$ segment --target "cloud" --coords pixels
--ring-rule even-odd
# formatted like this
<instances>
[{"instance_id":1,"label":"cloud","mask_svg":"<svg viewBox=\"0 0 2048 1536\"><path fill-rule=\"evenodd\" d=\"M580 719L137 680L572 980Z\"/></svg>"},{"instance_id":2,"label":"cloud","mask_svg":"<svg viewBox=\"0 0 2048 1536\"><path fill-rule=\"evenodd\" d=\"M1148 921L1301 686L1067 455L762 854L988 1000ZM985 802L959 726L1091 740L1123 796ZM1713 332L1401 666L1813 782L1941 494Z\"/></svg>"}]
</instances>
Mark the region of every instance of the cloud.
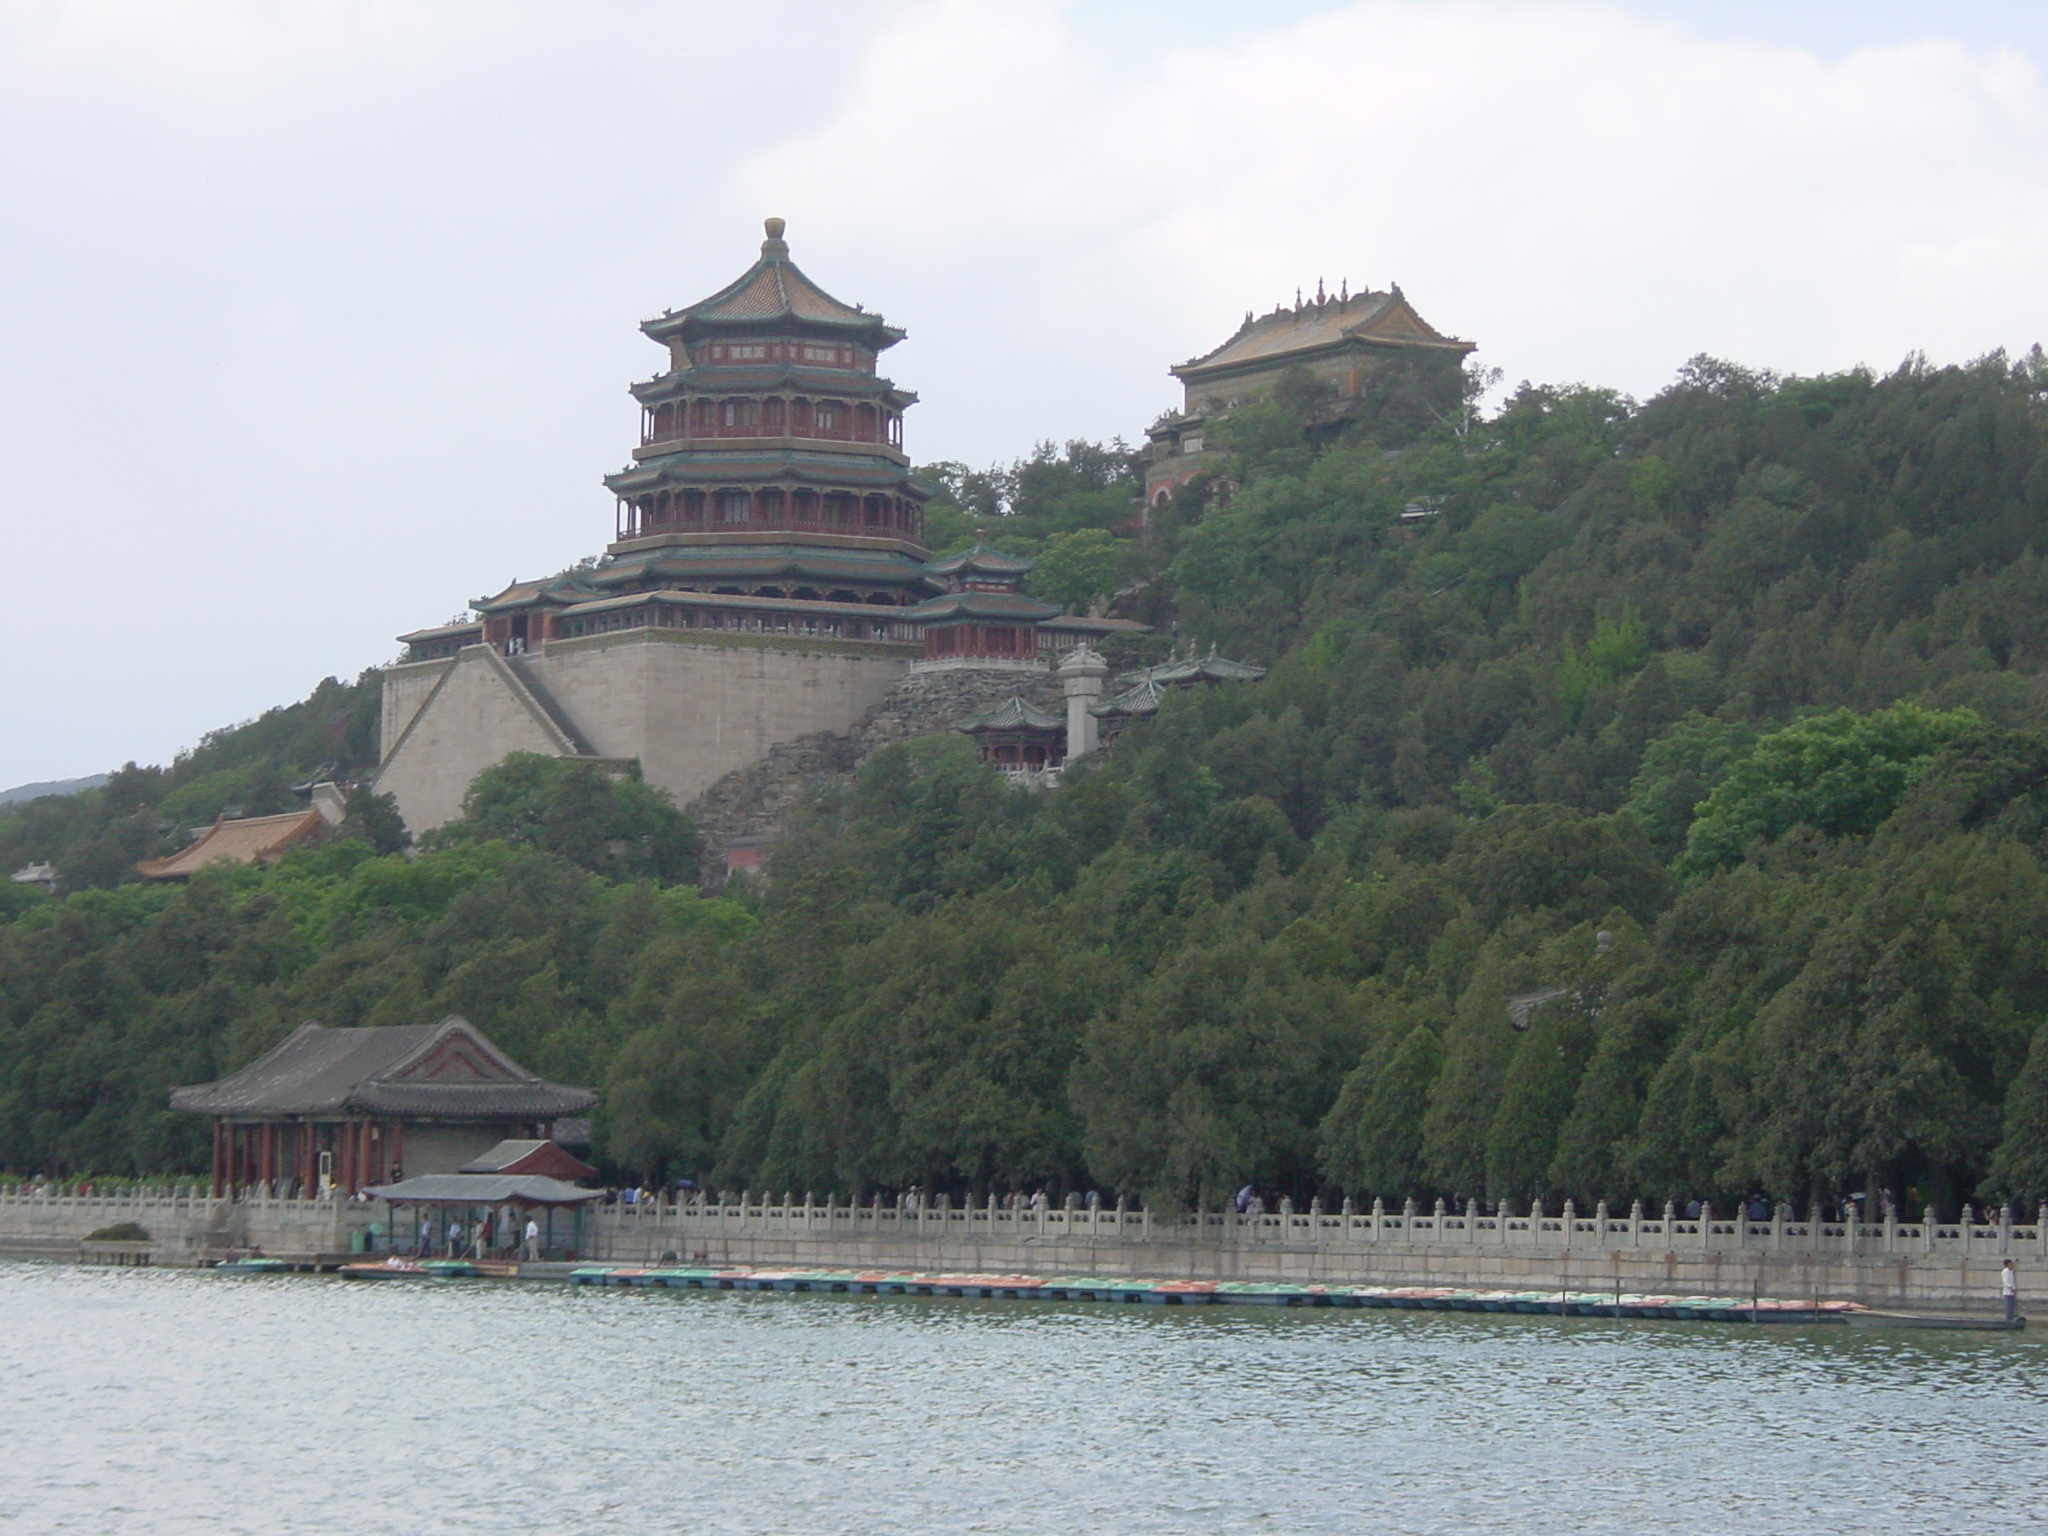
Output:
<instances>
[{"instance_id":1,"label":"cloud","mask_svg":"<svg viewBox=\"0 0 2048 1536\"><path fill-rule=\"evenodd\" d=\"M1171 398L1158 370L1223 338L1247 308L1267 308L1320 278L1402 286L1437 325L1473 337L1512 377L1584 378L1646 393L1701 350L1797 372L1890 364L1916 348L1947 359L2030 342L2047 330L2037 275L2048 238L2048 96L2025 58L1937 41L1859 51L1830 62L1800 49L1715 39L1596 4L1366 1L1231 45L1168 51L1147 76L1095 74L1057 7L1043 0L937 0L907 8L870 40L840 113L816 130L754 159L741 180L832 229L835 245L911 238L920 281L959 328L978 269L1000 284L1000 309L1058 329L1004 341L999 317L976 326L979 358L1057 399L1055 353L1094 376L1067 391L1097 410L1123 398L1127 424ZM866 147L885 147L875 180L841 173Z\"/></svg>"},{"instance_id":2,"label":"cloud","mask_svg":"<svg viewBox=\"0 0 2048 1536\"><path fill-rule=\"evenodd\" d=\"M1830 56L1698 35L1597 4L1154 0L1066 6L1047 0L605 0L0 0L0 345L0 566L23 577L0 616L0 651L32 660L1 675L0 786L162 758L203 732L392 654L394 634L441 619L468 597L602 548L612 515L598 478L628 453L638 415L624 388L659 362L635 321L716 290L751 260L762 215L787 215L798 258L826 286L910 329L891 370L925 398L908 424L913 454L1001 461L1041 438L1135 436L1176 394L1165 370L1316 279L1401 283L1423 313L1518 378L1594 380L1647 394L1697 351L1803 372L2028 344L2045 331L2039 274L2048 251L2048 103L2024 57L1934 41Z\"/></svg>"}]
</instances>

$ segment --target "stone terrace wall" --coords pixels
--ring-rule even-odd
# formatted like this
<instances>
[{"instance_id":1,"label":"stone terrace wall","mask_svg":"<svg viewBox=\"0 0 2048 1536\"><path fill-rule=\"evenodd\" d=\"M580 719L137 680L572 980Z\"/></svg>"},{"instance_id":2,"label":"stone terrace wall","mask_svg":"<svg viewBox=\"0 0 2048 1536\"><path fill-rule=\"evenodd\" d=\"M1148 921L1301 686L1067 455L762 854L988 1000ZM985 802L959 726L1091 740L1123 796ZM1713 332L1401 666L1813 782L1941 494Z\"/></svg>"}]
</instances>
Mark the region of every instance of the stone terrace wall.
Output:
<instances>
[{"instance_id":1,"label":"stone terrace wall","mask_svg":"<svg viewBox=\"0 0 2048 1536\"><path fill-rule=\"evenodd\" d=\"M275 1254L345 1251L352 1232L388 1218L381 1203L351 1204L339 1198L301 1200L260 1197L214 1200L198 1185L172 1192L94 1196L0 1192L0 1253L76 1257L79 1242L95 1230L134 1221L150 1234L152 1263L176 1265L208 1261L227 1249L256 1246Z\"/></svg>"},{"instance_id":2,"label":"stone terrace wall","mask_svg":"<svg viewBox=\"0 0 2048 1536\"><path fill-rule=\"evenodd\" d=\"M1243 1218L1216 1213L1161 1219L1142 1212L742 1205L612 1206L597 1212L585 1234L593 1258L637 1263L672 1254L734 1264L994 1273L1079 1274L1548 1290L1618 1288L1641 1293L1855 1300L1883 1307L1995 1309L2003 1257L2016 1258L2023 1298L2048 1294L2040 1225L1885 1222L1849 1227L1792 1220L1687 1219L1596 1212L1500 1218L1453 1212L1289 1213Z\"/></svg>"}]
</instances>

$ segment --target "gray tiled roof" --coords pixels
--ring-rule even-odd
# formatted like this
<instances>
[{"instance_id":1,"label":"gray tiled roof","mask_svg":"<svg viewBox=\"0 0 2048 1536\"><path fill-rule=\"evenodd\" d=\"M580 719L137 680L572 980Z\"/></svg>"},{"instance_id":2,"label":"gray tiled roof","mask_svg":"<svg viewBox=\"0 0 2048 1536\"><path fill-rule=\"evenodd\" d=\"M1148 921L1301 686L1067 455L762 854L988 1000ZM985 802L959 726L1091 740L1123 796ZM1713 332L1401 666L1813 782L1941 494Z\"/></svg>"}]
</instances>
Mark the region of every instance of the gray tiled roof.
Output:
<instances>
[{"instance_id":1,"label":"gray tiled roof","mask_svg":"<svg viewBox=\"0 0 2048 1536\"><path fill-rule=\"evenodd\" d=\"M371 1196L399 1203L442 1203L472 1205L519 1204L572 1204L601 1199L603 1191L589 1190L555 1179L537 1175L504 1176L461 1174L434 1174L414 1177L395 1184L372 1187L367 1191Z\"/></svg>"},{"instance_id":2,"label":"gray tiled roof","mask_svg":"<svg viewBox=\"0 0 2048 1536\"><path fill-rule=\"evenodd\" d=\"M957 723L956 730L969 733L981 730L1005 730L1028 729L1049 731L1064 728L1064 719L1040 709L1021 696L1014 696Z\"/></svg>"},{"instance_id":3,"label":"gray tiled roof","mask_svg":"<svg viewBox=\"0 0 2048 1536\"><path fill-rule=\"evenodd\" d=\"M585 1113L598 1099L593 1090L543 1081L503 1054L469 1022L453 1016L434 1025L339 1029L305 1023L267 1054L217 1082L176 1088L171 1095L172 1109L211 1115L339 1114L353 1112L445 1118L551 1118Z\"/></svg>"}]
</instances>

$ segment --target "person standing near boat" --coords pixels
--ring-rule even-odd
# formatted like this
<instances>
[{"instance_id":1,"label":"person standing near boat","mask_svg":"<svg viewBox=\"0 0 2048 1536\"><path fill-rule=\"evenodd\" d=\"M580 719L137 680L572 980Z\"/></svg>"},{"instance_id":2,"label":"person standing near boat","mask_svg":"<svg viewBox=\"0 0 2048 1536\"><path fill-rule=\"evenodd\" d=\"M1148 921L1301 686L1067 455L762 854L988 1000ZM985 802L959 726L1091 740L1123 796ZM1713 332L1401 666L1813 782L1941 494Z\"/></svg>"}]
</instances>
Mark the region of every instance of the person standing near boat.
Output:
<instances>
[{"instance_id":1,"label":"person standing near boat","mask_svg":"<svg viewBox=\"0 0 2048 1536\"><path fill-rule=\"evenodd\" d=\"M530 1217L524 1228L522 1251L522 1258L528 1261L537 1261L539 1252L540 1229L536 1220Z\"/></svg>"},{"instance_id":2,"label":"person standing near boat","mask_svg":"<svg viewBox=\"0 0 2048 1536\"><path fill-rule=\"evenodd\" d=\"M2009 1324L2015 1321L2017 1304L2017 1277L2015 1261L2008 1257L2003 1263L2001 1273L2001 1290L2004 1320Z\"/></svg>"}]
</instances>

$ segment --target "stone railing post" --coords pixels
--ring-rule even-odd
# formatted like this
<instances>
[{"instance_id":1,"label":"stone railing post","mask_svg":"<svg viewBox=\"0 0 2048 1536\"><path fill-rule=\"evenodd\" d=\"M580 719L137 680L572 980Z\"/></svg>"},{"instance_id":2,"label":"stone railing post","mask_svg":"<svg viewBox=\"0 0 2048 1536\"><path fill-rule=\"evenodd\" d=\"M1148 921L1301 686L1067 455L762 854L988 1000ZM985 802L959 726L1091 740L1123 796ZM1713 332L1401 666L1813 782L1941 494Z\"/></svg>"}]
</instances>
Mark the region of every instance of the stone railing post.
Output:
<instances>
[{"instance_id":1,"label":"stone railing post","mask_svg":"<svg viewBox=\"0 0 2048 1536\"><path fill-rule=\"evenodd\" d=\"M1574 1245L1574 1228L1576 1220L1576 1208L1574 1200L1568 1197L1563 1203L1561 1226L1564 1247L1568 1250Z\"/></svg>"},{"instance_id":2,"label":"stone railing post","mask_svg":"<svg viewBox=\"0 0 2048 1536\"><path fill-rule=\"evenodd\" d=\"M1381 1197L1376 1196L1369 1213L1370 1225L1368 1229L1370 1241L1377 1242L1381 1239L1385 1213L1384 1203ZM2044 1212L2048 1212L2048 1206L2044 1206Z\"/></svg>"},{"instance_id":3,"label":"stone railing post","mask_svg":"<svg viewBox=\"0 0 2048 1536\"><path fill-rule=\"evenodd\" d=\"M1712 1207L1710 1201L1703 1200L1700 1204L1700 1212L1698 1220L1697 1246L1704 1250L1711 1248Z\"/></svg>"},{"instance_id":4,"label":"stone railing post","mask_svg":"<svg viewBox=\"0 0 2048 1536\"><path fill-rule=\"evenodd\" d=\"M1883 1251L1888 1255L1898 1252L1898 1214L1895 1205L1887 1198L1883 1208ZM1964 1232L1966 1242L1965 1251L1968 1252L1969 1227L1966 1221ZM1969 1213L1966 1207L1965 1212L1966 1218Z\"/></svg>"},{"instance_id":5,"label":"stone railing post","mask_svg":"<svg viewBox=\"0 0 2048 1536\"><path fill-rule=\"evenodd\" d=\"M1609 1209L1606 1200L1602 1198L1596 1202L1595 1218L1597 1241L1594 1246L1598 1250L1606 1250L1610 1245L1608 1234Z\"/></svg>"},{"instance_id":6,"label":"stone railing post","mask_svg":"<svg viewBox=\"0 0 2048 1536\"><path fill-rule=\"evenodd\" d=\"M1479 1240L1479 1202L1473 1198L1468 1198L1465 1213L1465 1229L1464 1240L1467 1247L1476 1245Z\"/></svg>"}]
</instances>

